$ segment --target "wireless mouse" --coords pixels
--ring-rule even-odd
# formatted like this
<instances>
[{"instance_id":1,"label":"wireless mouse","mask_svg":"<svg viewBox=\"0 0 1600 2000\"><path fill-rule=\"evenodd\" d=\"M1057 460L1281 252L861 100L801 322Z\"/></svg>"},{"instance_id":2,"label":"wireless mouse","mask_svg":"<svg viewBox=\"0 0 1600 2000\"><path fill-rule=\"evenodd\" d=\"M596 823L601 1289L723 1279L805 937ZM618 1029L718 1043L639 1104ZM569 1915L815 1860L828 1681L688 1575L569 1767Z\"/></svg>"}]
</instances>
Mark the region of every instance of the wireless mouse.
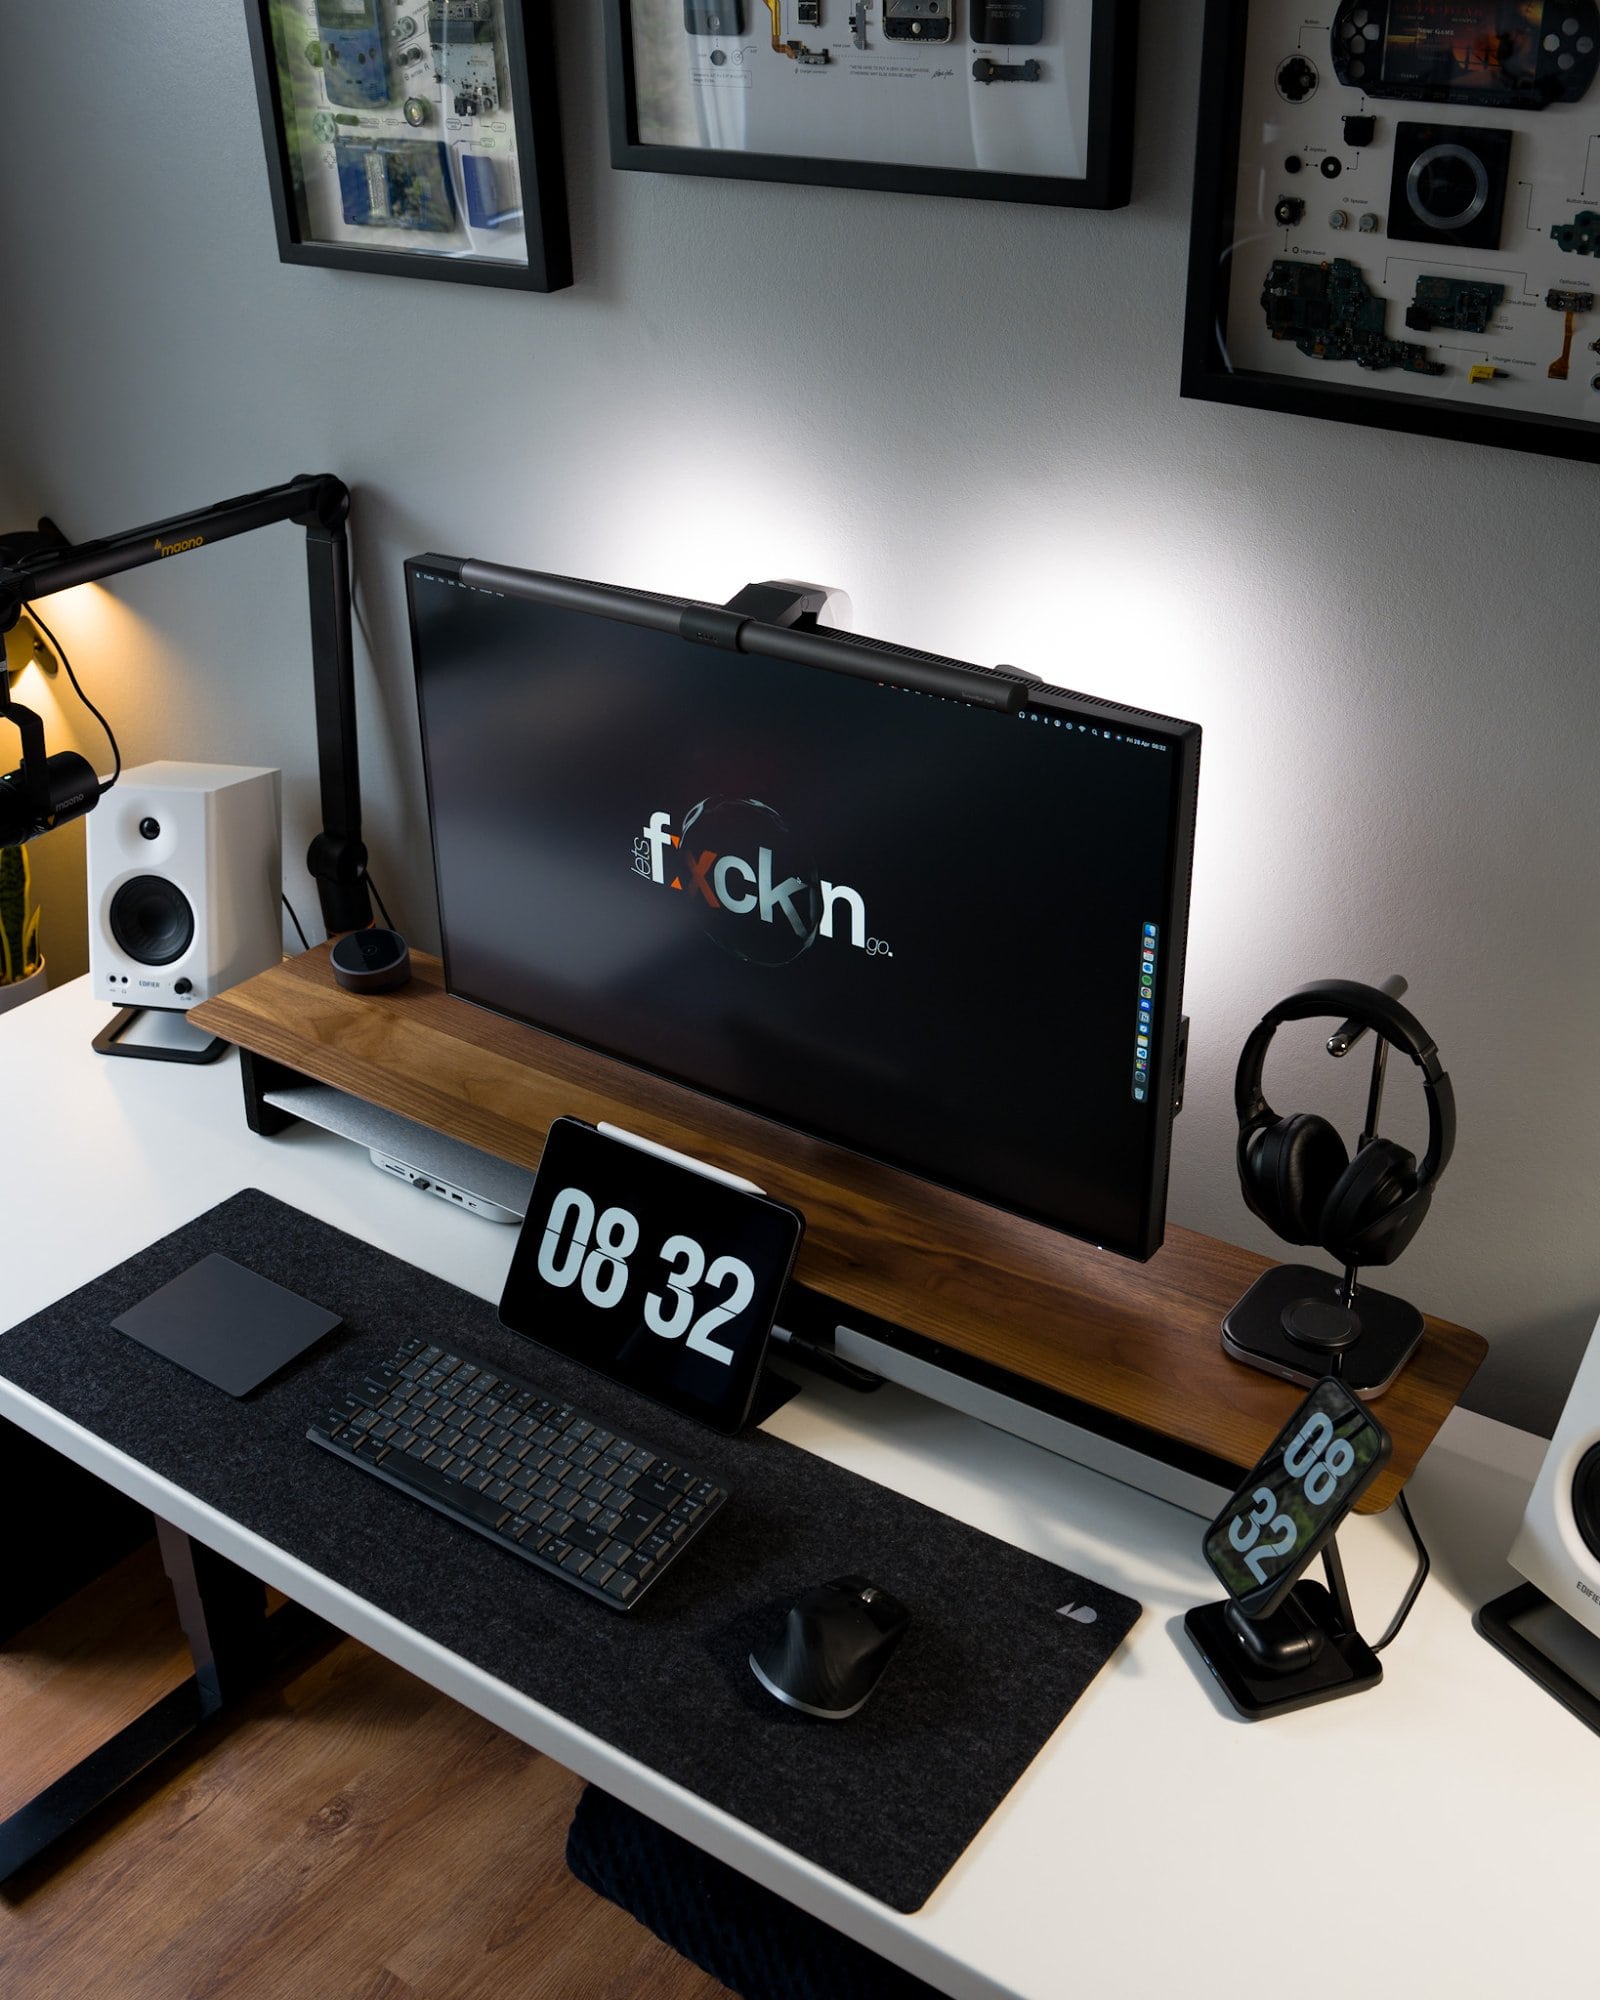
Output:
<instances>
[{"instance_id":1,"label":"wireless mouse","mask_svg":"<svg viewBox=\"0 0 1600 2000\"><path fill-rule=\"evenodd\" d=\"M825 1720L842 1720L856 1713L871 1695L910 1621L906 1608L890 1594L858 1574L832 1580L803 1593L790 1608L780 1632L749 1654L749 1665L757 1679L780 1703Z\"/></svg>"}]
</instances>

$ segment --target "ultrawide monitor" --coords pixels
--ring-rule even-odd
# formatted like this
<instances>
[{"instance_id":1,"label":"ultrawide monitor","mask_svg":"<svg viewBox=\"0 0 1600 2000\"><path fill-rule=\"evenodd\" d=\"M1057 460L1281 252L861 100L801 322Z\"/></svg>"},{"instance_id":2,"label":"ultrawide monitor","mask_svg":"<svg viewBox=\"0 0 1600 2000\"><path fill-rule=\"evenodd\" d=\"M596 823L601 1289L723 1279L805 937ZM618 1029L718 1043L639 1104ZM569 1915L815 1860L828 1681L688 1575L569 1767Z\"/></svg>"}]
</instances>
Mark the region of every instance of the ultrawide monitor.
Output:
<instances>
[{"instance_id":1,"label":"ultrawide monitor","mask_svg":"<svg viewBox=\"0 0 1600 2000\"><path fill-rule=\"evenodd\" d=\"M453 994L1122 1254L1146 1258L1161 1242L1176 1067L1199 742L1198 727L825 629L744 620L724 609L431 554L406 564L447 985Z\"/></svg>"}]
</instances>

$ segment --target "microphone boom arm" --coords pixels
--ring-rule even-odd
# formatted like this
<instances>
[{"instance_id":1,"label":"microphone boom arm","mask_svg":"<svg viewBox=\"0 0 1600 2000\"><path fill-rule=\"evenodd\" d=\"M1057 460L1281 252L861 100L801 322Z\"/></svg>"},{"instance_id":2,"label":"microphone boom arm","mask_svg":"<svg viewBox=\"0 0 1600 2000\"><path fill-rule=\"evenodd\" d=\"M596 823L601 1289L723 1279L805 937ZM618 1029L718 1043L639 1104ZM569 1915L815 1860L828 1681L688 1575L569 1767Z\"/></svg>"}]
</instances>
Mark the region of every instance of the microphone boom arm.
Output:
<instances>
[{"instance_id":1,"label":"microphone boom arm","mask_svg":"<svg viewBox=\"0 0 1600 2000\"><path fill-rule=\"evenodd\" d=\"M282 521L305 528L322 828L309 847L308 868L317 882L325 926L331 932L365 927L372 920L361 831L351 628L351 599L347 539L348 489L333 475L299 475L286 483L97 541L72 546L42 533L10 562L0 561L0 633L15 625L24 603ZM73 755L46 760L39 718L9 699L5 675L0 674L0 717L14 722L23 735L24 765L15 776L30 813L27 838L72 814L61 803L51 806L45 768Z\"/></svg>"}]
</instances>

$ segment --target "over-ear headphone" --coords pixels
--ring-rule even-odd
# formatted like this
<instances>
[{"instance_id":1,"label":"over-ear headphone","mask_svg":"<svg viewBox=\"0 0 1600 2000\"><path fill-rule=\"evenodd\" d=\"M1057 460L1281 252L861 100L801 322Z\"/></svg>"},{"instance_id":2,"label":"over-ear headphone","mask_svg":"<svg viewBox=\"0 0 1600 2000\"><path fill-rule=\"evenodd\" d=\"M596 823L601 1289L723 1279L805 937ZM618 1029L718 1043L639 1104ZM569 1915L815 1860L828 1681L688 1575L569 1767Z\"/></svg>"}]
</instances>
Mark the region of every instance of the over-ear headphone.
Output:
<instances>
[{"instance_id":1,"label":"over-ear headphone","mask_svg":"<svg viewBox=\"0 0 1600 2000\"><path fill-rule=\"evenodd\" d=\"M1455 1138L1454 1092L1431 1037L1407 1009L1378 989L1352 981L1326 980L1307 984L1269 1010L1245 1042L1237 1070L1235 1096L1239 1125L1237 1159L1242 1191L1249 1209L1291 1244L1319 1244L1344 1265L1387 1265L1397 1258L1415 1236L1431 1204L1433 1188L1450 1158ZM1353 1020L1410 1057L1422 1069L1429 1119L1428 1146L1420 1167L1413 1154L1395 1142L1373 1136L1352 1158L1328 1120L1307 1112L1280 1117L1266 1101L1261 1085L1267 1049L1281 1023L1323 1016Z\"/></svg>"}]
</instances>

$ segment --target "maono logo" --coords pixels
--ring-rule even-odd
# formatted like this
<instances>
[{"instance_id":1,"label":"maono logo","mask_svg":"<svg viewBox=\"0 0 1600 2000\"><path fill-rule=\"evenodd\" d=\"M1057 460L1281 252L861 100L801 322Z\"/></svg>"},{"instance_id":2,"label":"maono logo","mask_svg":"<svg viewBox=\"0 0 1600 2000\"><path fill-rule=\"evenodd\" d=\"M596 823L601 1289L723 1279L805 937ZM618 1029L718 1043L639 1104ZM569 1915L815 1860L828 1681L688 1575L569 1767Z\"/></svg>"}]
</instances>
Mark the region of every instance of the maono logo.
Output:
<instances>
[{"instance_id":1,"label":"maono logo","mask_svg":"<svg viewBox=\"0 0 1600 2000\"><path fill-rule=\"evenodd\" d=\"M867 936L865 900L855 888L821 879L779 814L761 801L717 796L703 800L684 815L680 832L672 831L670 813L655 811L633 843L633 869L642 879L685 895L706 934L731 955L753 963L777 966L795 961L819 939L839 939L872 956L893 956L885 941Z\"/></svg>"}]
</instances>

